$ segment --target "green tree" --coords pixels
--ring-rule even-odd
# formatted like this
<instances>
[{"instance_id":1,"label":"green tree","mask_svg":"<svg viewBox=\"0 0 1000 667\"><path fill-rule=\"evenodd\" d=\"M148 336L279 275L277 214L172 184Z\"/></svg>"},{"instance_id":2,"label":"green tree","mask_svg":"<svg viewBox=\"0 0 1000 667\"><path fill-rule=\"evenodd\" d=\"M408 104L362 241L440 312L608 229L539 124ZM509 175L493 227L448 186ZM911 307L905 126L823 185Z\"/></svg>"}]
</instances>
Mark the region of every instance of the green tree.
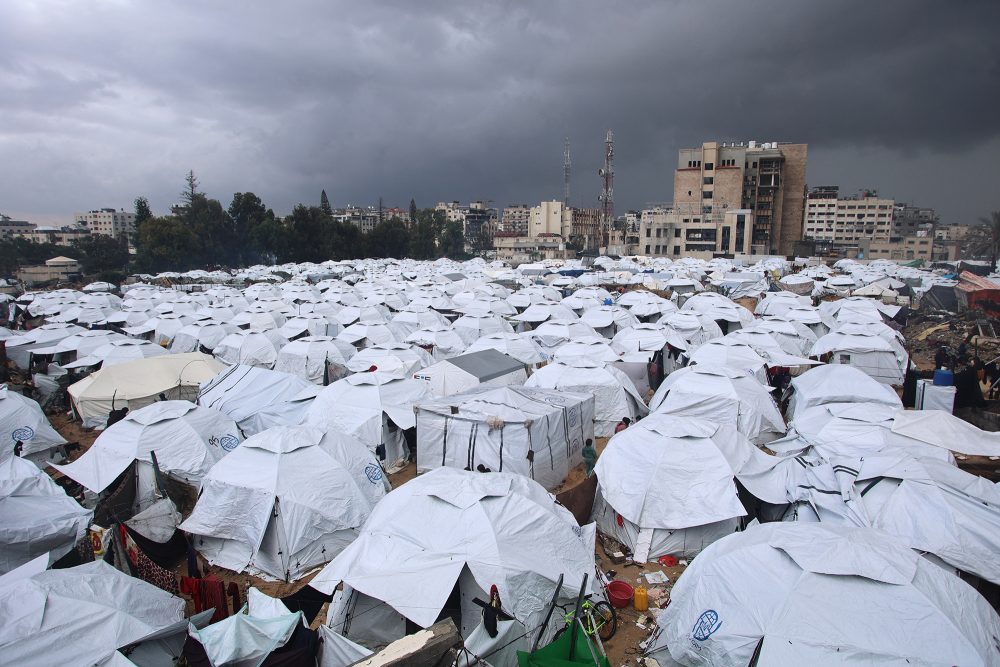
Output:
<instances>
[{"instance_id":1,"label":"green tree","mask_svg":"<svg viewBox=\"0 0 1000 667\"><path fill-rule=\"evenodd\" d=\"M73 241L73 247L76 251L84 274L106 274L111 273L122 274L129 259L127 244L122 240L103 235L91 235Z\"/></svg>"},{"instance_id":2,"label":"green tree","mask_svg":"<svg viewBox=\"0 0 1000 667\"><path fill-rule=\"evenodd\" d=\"M237 266L242 266L261 261L261 250L270 255L265 248L258 248L253 236L254 229L269 220L274 221L274 212L266 208L258 196L251 192L242 193L236 192L227 211L232 221L235 248L232 254Z\"/></svg>"},{"instance_id":3,"label":"green tree","mask_svg":"<svg viewBox=\"0 0 1000 667\"><path fill-rule=\"evenodd\" d=\"M192 228L177 216L166 216L147 220L139 231L139 250L135 264L137 270L145 272L182 271L201 266L194 255L198 249L198 240Z\"/></svg>"},{"instance_id":4,"label":"green tree","mask_svg":"<svg viewBox=\"0 0 1000 667\"><path fill-rule=\"evenodd\" d=\"M462 223L457 221L451 221L446 224L439 241L438 249L441 256L455 259L467 256L465 249L465 237L463 231Z\"/></svg>"},{"instance_id":5,"label":"green tree","mask_svg":"<svg viewBox=\"0 0 1000 667\"><path fill-rule=\"evenodd\" d=\"M365 245L367 249L366 256L378 258L392 258L401 259L409 256L410 234L403 220L395 216L377 225L365 236Z\"/></svg>"},{"instance_id":6,"label":"green tree","mask_svg":"<svg viewBox=\"0 0 1000 667\"><path fill-rule=\"evenodd\" d=\"M153 217L153 215L147 199L143 196L139 196L134 201L135 223L136 227L137 227L147 220Z\"/></svg>"},{"instance_id":7,"label":"green tree","mask_svg":"<svg viewBox=\"0 0 1000 667\"><path fill-rule=\"evenodd\" d=\"M409 222L411 225L417 222L417 207L415 203L415 200L411 198L409 209Z\"/></svg>"},{"instance_id":8,"label":"green tree","mask_svg":"<svg viewBox=\"0 0 1000 667\"><path fill-rule=\"evenodd\" d=\"M185 178L185 189L180 193L181 198L186 204L190 205L197 194L199 194L198 190L199 182L194 174L193 170L189 170L189 172Z\"/></svg>"},{"instance_id":9,"label":"green tree","mask_svg":"<svg viewBox=\"0 0 1000 667\"><path fill-rule=\"evenodd\" d=\"M250 247L256 260L263 263L283 263L292 260L291 246L292 242L291 234L286 224L274 217L273 211L268 210L269 216L253 227L249 233Z\"/></svg>"},{"instance_id":10,"label":"green tree","mask_svg":"<svg viewBox=\"0 0 1000 667\"><path fill-rule=\"evenodd\" d=\"M218 200L210 199L200 193L195 193L182 216L183 221L193 233L196 240L191 257L195 267L214 265L234 266L238 261L235 233L232 219Z\"/></svg>"},{"instance_id":11,"label":"green tree","mask_svg":"<svg viewBox=\"0 0 1000 667\"><path fill-rule=\"evenodd\" d=\"M321 209L323 213L330 216L333 212L326 192L324 188L321 193L320 209Z\"/></svg>"}]
</instances>

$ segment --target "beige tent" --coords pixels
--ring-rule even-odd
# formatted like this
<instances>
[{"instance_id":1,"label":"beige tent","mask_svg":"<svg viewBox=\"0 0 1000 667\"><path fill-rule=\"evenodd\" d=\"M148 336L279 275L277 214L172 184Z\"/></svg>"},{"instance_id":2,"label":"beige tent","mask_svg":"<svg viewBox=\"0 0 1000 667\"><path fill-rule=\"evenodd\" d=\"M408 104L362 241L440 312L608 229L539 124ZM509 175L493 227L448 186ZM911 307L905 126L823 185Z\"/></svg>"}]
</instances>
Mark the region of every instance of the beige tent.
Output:
<instances>
[{"instance_id":1,"label":"beige tent","mask_svg":"<svg viewBox=\"0 0 1000 667\"><path fill-rule=\"evenodd\" d=\"M162 394L168 399L196 400L200 383L210 379L227 367L206 354L196 352L147 358L103 368L69 387L69 392L74 410L86 427L104 426L111 409L128 407L130 411L152 404Z\"/></svg>"}]
</instances>

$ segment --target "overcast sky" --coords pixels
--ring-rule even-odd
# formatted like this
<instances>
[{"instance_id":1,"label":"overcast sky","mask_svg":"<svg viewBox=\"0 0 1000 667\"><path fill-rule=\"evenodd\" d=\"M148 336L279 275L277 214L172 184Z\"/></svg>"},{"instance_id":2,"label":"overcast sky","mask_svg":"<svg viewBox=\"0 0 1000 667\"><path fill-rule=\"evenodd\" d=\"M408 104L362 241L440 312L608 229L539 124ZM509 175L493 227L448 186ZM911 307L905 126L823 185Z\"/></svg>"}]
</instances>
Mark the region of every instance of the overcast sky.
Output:
<instances>
[{"instance_id":1,"label":"overcast sky","mask_svg":"<svg viewBox=\"0 0 1000 667\"><path fill-rule=\"evenodd\" d=\"M969 222L1000 206L1000 1L773 1L607 2L537 0L533 2L421 1L369 2L218 0L1 0L0 5L0 212L37 222L68 222L74 211L109 206L131 209L134 197L145 194L158 214L176 200L187 171L193 168L205 192L227 205L235 191L253 191L280 214L300 202L316 204L324 187L334 205L376 203L430 206L440 200L491 199L498 205L562 197L562 142L569 136L573 155L572 204L596 207L605 130L616 132L616 212L670 200L677 149L711 139L808 142L808 183L877 188L884 195L937 208L945 221Z\"/></svg>"}]
</instances>

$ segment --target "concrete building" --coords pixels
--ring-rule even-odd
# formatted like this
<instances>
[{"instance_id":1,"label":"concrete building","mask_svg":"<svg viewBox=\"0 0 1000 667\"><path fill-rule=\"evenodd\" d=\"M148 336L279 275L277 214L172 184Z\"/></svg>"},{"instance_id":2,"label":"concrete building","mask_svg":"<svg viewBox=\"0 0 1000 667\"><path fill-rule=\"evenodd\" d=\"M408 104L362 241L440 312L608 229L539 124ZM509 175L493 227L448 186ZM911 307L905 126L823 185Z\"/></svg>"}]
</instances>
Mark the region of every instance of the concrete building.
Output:
<instances>
[{"instance_id":1,"label":"concrete building","mask_svg":"<svg viewBox=\"0 0 1000 667\"><path fill-rule=\"evenodd\" d=\"M950 224L948 225L939 225L935 227L935 239L943 241L963 241L968 234L971 227L967 225Z\"/></svg>"},{"instance_id":2,"label":"concrete building","mask_svg":"<svg viewBox=\"0 0 1000 667\"><path fill-rule=\"evenodd\" d=\"M37 243L50 243L58 245L69 246L77 239L89 237L91 233L89 229L84 227L66 226L58 227L42 226L38 226L33 229L21 234L22 237Z\"/></svg>"},{"instance_id":3,"label":"concrete building","mask_svg":"<svg viewBox=\"0 0 1000 667\"><path fill-rule=\"evenodd\" d=\"M334 220L354 225L364 234L371 232L379 222L379 209L371 206L367 207L349 206L341 209L335 209L332 216Z\"/></svg>"},{"instance_id":4,"label":"concrete building","mask_svg":"<svg viewBox=\"0 0 1000 667\"><path fill-rule=\"evenodd\" d=\"M65 281L77 276L81 273L81 264L75 259L61 256L47 260L44 265L23 267L18 271L17 276L25 285L30 286L56 281Z\"/></svg>"},{"instance_id":5,"label":"concrete building","mask_svg":"<svg viewBox=\"0 0 1000 667\"><path fill-rule=\"evenodd\" d=\"M512 234L516 236L527 236L530 218L531 207L526 204L510 205L503 209L499 225L498 231L507 234Z\"/></svg>"},{"instance_id":6,"label":"concrete building","mask_svg":"<svg viewBox=\"0 0 1000 667\"><path fill-rule=\"evenodd\" d=\"M690 215L712 215L721 220L728 209L748 209L754 218L749 240L755 254L776 253L791 255L796 241L802 238L802 225L806 188L807 144L750 141L745 144L706 142L700 147L681 149L678 156L678 166L674 173L674 210Z\"/></svg>"},{"instance_id":7,"label":"concrete building","mask_svg":"<svg viewBox=\"0 0 1000 667\"><path fill-rule=\"evenodd\" d=\"M752 254L751 233L753 226L753 214L751 210L736 208L720 212L698 213L684 212L660 207L642 211L640 217L637 253L649 256L664 256L675 258L691 256L708 259L721 255Z\"/></svg>"},{"instance_id":8,"label":"concrete building","mask_svg":"<svg viewBox=\"0 0 1000 667\"><path fill-rule=\"evenodd\" d=\"M103 208L75 214L75 226L87 228L91 234L102 235L120 239L129 239L135 230L135 213L118 210L111 208Z\"/></svg>"},{"instance_id":9,"label":"concrete building","mask_svg":"<svg viewBox=\"0 0 1000 667\"><path fill-rule=\"evenodd\" d=\"M804 224L804 238L835 243L854 244L866 239L878 242L886 242L904 235L895 232L893 223L895 204L894 199L878 197L873 191L864 191L856 195L841 197L838 186L823 186L812 189L808 194Z\"/></svg>"},{"instance_id":10,"label":"concrete building","mask_svg":"<svg viewBox=\"0 0 1000 667\"><path fill-rule=\"evenodd\" d=\"M10 238L23 236L29 233L35 229L36 225L27 221L15 220L8 216L0 214L0 238L5 240Z\"/></svg>"},{"instance_id":11,"label":"concrete building","mask_svg":"<svg viewBox=\"0 0 1000 667\"><path fill-rule=\"evenodd\" d=\"M528 235L532 238L557 236L579 250L591 250L597 248L601 237L601 211L597 209L584 209L568 207L560 200L544 201L540 205L531 208L529 216Z\"/></svg>"},{"instance_id":12,"label":"concrete building","mask_svg":"<svg viewBox=\"0 0 1000 667\"><path fill-rule=\"evenodd\" d=\"M933 208L917 206L900 202L895 204L893 211L893 236L903 237L910 236L916 236L920 231L931 229L939 223L939 217Z\"/></svg>"}]
</instances>

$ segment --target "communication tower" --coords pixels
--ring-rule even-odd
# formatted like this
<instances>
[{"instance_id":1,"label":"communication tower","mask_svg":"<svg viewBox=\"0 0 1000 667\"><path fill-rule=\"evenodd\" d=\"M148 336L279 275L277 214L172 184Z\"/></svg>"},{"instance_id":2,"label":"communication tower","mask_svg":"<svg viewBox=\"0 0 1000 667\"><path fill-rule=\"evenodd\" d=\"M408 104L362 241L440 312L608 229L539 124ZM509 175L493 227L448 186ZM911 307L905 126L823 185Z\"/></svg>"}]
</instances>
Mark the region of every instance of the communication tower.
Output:
<instances>
[{"instance_id":1,"label":"communication tower","mask_svg":"<svg viewBox=\"0 0 1000 667\"><path fill-rule=\"evenodd\" d=\"M614 157L614 143L613 132L609 129L606 134L605 147L605 158L604 167L598 171L602 179L603 189L599 199L601 203L601 232L602 242L605 247L610 243L610 233L614 220L614 204L613 199L614 169L613 165Z\"/></svg>"}]
</instances>

